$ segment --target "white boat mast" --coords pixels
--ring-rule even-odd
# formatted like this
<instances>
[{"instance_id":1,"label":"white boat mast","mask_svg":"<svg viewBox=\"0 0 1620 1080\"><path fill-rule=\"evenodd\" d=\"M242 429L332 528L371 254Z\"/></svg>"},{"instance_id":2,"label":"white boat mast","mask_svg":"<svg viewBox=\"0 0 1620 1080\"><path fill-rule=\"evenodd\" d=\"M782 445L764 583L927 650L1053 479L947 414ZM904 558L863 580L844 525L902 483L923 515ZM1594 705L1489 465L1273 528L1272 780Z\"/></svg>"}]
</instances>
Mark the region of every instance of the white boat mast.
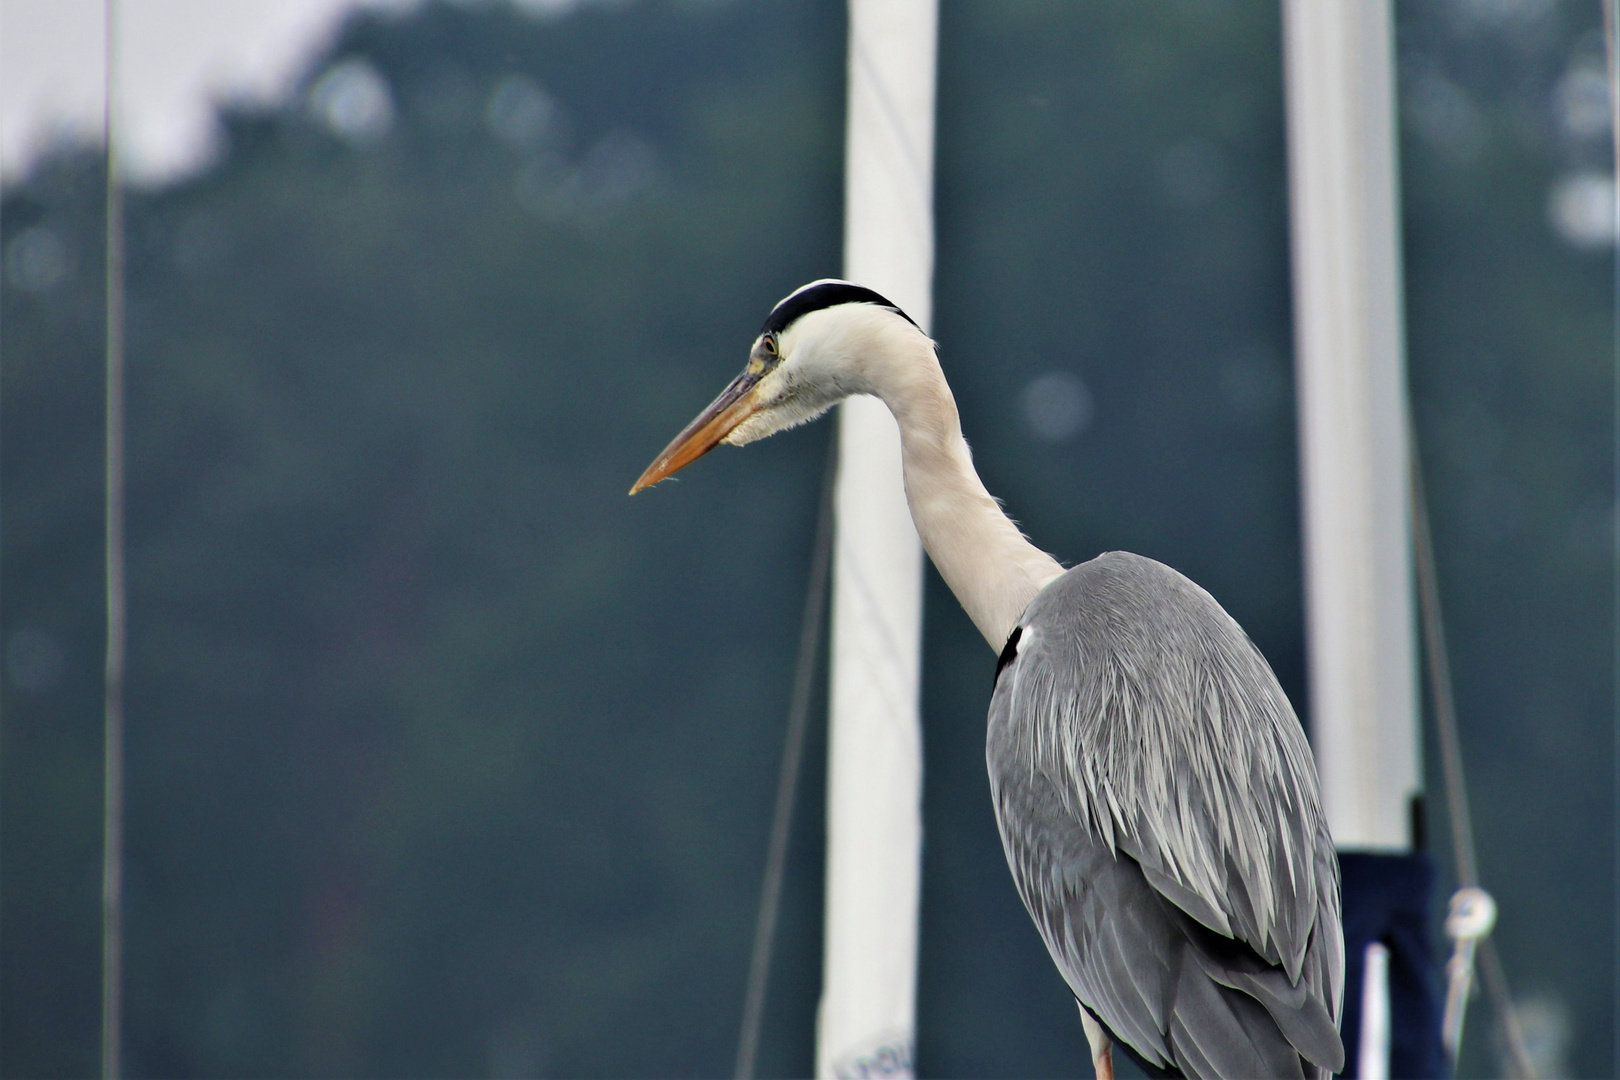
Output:
<instances>
[{"instance_id":1,"label":"white boat mast","mask_svg":"<svg viewBox=\"0 0 1620 1080\"><path fill-rule=\"evenodd\" d=\"M1396 153L1391 4L1386 0L1283 0L1294 304L1311 731L1328 823L1339 848L1395 856L1412 850L1415 800L1422 789L1410 508L1410 462ZM1389 954L1376 940L1366 946L1362 985L1344 988L1361 1002L1360 1031L1344 1033L1357 1041L1357 1076L1390 1076Z\"/></svg>"},{"instance_id":2,"label":"white boat mast","mask_svg":"<svg viewBox=\"0 0 1620 1080\"><path fill-rule=\"evenodd\" d=\"M886 408L874 398L854 398L841 405L833 585L824 967L815 1065L818 1077L914 1074L914 1024L921 839L921 744L919 696L923 556L903 492L898 429ZM933 255L933 157L937 0L850 0L846 162L845 277L883 293L926 330L930 326Z\"/></svg>"},{"instance_id":3,"label":"white boat mast","mask_svg":"<svg viewBox=\"0 0 1620 1080\"><path fill-rule=\"evenodd\" d=\"M1412 799L1422 790L1410 519L1409 443L1396 160L1391 12L1385 0L1284 0L1284 14L1296 347L1312 735L1330 828L1340 848L1395 853L1411 850Z\"/></svg>"}]
</instances>

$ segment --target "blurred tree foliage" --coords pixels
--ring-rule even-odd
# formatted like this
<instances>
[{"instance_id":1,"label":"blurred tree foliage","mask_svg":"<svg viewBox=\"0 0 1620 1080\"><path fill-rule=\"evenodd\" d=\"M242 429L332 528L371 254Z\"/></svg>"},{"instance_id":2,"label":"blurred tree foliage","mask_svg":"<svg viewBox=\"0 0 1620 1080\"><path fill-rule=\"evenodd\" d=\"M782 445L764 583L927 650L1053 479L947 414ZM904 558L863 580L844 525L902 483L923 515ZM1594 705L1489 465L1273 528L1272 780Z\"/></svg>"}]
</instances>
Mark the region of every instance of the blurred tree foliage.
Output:
<instances>
[{"instance_id":1,"label":"blurred tree foliage","mask_svg":"<svg viewBox=\"0 0 1620 1080\"><path fill-rule=\"evenodd\" d=\"M773 299L839 267L844 23L838 6L645 1L540 18L503 6L438 5L351 20L281 107L225 111L222 155L200 175L129 197L131 694L129 698L128 1048L131 1075L718 1075L731 1060L826 426L707 460L679 482L630 501L622 494L647 459L731 376ZM1279 29L1274 6L1222 3L946 4L941 17L937 334L985 478L1042 545L1073 561L1119 546L1164 559L1202 581L1241 620L1303 703ZM1608 248L1583 246L1572 186L1603 166L1579 110L1595 11L1458 1L1400 8L1411 360L1485 877L1502 902L1501 945L1518 990L1571 1032L1569 1072L1611 1071L1610 286ZM101 592L101 177L96 156L67 147L4 192L0 458L4 756L0 758L0 1074L84 1076L97 1056ZM982 728L992 660L937 578L930 580L926 684L928 817L918 1062L934 1075L1067 1075L1086 1069L1080 1025L1007 880L982 774ZM761 1063L768 1075L809 1072L819 960L820 759L811 757ZM1492 1071L1489 1025L1477 1016L1464 1071ZM1447 855L1440 799L1432 799L1436 856Z\"/></svg>"}]
</instances>

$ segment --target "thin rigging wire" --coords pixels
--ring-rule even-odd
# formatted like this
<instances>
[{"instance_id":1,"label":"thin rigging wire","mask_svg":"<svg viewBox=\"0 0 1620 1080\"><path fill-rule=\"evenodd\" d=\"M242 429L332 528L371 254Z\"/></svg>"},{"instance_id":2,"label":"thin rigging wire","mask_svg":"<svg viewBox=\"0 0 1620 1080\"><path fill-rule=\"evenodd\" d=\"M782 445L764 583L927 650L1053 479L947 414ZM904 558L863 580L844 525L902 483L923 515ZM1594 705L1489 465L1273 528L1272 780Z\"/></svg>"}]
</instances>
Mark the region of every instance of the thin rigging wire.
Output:
<instances>
[{"instance_id":1,"label":"thin rigging wire","mask_svg":"<svg viewBox=\"0 0 1620 1080\"><path fill-rule=\"evenodd\" d=\"M104 0L104 42L105 250L105 410L105 509L106 641L104 694L104 799L102 893L102 931L101 1074L104 1080L117 1080L121 1072L123 814L124 784L123 742L124 738L123 696L126 644L124 529L124 220L115 131L117 71L116 64L116 0Z\"/></svg>"},{"instance_id":2,"label":"thin rigging wire","mask_svg":"<svg viewBox=\"0 0 1620 1080\"><path fill-rule=\"evenodd\" d=\"M734 1071L735 1080L751 1080L757 1054L794 805L808 718L812 683L821 639L832 539L834 481L836 477L838 440L835 433L829 441L809 577L801 622L801 630L785 740L758 913Z\"/></svg>"},{"instance_id":3,"label":"thin rigging wire","mask_svg":"<svg viewBox=\"0 0 1620 1080\"><path fill-rule=\"evenodd\" d=\"M1421 463L1414 430L1412 437L1412 522L1419 611L1430 694L1433 706L1459 887L1478 886L1476 851L1456 720L1448 650L1441 611Z\"/></svg>"},{"instance_id":4,"label":"thin rigging wire","mask_svg":"<svg viewBox=\"0 0 1620 1080\"><path fill-rule=\"evenodd\" d=\"M1487 993L1497 1013L1503 1036L1520 1076L1526 1080L1536 1080L1537 1075L1517 1012L1513 1009L1511 994L1499 953L1491 936L1485 936L1478 945L1478 961Z\"/></svg>"},{"instance_id":5,"label":"thin rigging wire","mask_svg":"<svg viewBox=\"0 0 1620 1080\"><path fill-rule=\"evenodd\" d=\"M1468 802L1434 554L1415 424L1411 436L1411 488L1415 573L1427 675L1439 746L1459 888L1478 886L1477 857ZM1502 1034L1520 1076L1533 1079L1536 1074L1511 997L1502 965L1489 935L1477 945L1485 987L1498 1018Z\"/></svg>"},{"instance_id":6,"label":"thin rigging wire","mask_svg":"<svg viewBox=\"0 0 1620 1080\"><path fill-rule=\"evenodd\" d=\"M1613 294L1611 371L1612 414L1611 483L1609 518L1611 533L1611 668L1613 745L1613 820L1620 823L1620 513L1620 404L1620 22L1614 0L1602 0L1605 52L1608 83L1612 147L1615 167L1612 193L1615 257L1611 265ZM1614 920L1612 989L1615 1011L1611 1027L1613 1067L1620 1072L1620 918ZM1614 884L1616 896L1620 898L1620 829L1614 829Z\"/></svg>"}]
</instances>

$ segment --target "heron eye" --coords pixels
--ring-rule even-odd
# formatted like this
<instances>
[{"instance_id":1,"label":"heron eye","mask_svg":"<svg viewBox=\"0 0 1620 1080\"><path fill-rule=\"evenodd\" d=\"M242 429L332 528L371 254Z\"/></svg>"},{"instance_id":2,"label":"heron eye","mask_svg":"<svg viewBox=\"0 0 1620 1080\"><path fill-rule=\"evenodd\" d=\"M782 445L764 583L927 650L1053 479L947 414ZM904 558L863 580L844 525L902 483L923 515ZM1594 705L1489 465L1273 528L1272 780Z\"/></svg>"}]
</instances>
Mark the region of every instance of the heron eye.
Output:
<instances>
[{"instance_id":1,"label":"heron eye","mask_svg":"<svg viewBox=\"0 0 1620 1080\"><path fill-rule=\"evenodd\" d=\"M775 339L767 335L762 342L762 349L768 355L774 357L778 355L778 348Z\"/></svg>"}]
</instances>

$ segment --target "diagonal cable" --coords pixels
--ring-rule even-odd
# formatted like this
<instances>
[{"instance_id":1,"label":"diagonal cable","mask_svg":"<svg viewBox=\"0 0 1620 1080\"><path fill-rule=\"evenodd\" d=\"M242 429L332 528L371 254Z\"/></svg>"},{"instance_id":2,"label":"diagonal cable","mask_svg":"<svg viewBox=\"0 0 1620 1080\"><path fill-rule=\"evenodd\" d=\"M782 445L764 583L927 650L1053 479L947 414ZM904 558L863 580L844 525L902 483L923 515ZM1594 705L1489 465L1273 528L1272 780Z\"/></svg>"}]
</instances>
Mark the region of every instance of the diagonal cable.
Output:
<instances>
[{"instance_id":1,"label":"diagonal cable","mask_svg":"<svg viewBox=\"0 0 1620 1080\"><path fill-rule=\"evenodd\" d=\"M1478 887L1478 866L1464 772L1430 525L1415 424L1411 433L1411 506L1415 573L1427 675L1435 719L1459 888ZM1507 980L1493 941L1487 935L1478 942L1484 984L1501 1028L1501 1033L1520 1076L1532 1080L1536 1075L1517 1016L1513 1010Z\"/></svg>"},{"instance_id":2,"label":"diagonal cable","mask_svg":"<svg viewBox=\"0 0 1620 1080\"><path fill-rule=\"evenodd\" d=\"M833 534L833 497L838 441L835 433L829 442L805 602L785 740L757 918L734 1072L736 1080L750 1080L753 1074L761 1030L794 805L807 726L813 678L821 641Z\"/></svg>"},{"instance_id":3,"label":"diagonal cable","mask_svg":"<svg viewBox=\"0 0 1620 1080\"><path fill-rule=\"evenodd\" d=\"M1412 436L1412 523L1419 612L1429 689L1434 712L1459 887L1479 885L1475 846L1456 719L1449 659L1436 578L1436 568L1420 459L1415 430Z\"/></svg>"}]
</instances>

